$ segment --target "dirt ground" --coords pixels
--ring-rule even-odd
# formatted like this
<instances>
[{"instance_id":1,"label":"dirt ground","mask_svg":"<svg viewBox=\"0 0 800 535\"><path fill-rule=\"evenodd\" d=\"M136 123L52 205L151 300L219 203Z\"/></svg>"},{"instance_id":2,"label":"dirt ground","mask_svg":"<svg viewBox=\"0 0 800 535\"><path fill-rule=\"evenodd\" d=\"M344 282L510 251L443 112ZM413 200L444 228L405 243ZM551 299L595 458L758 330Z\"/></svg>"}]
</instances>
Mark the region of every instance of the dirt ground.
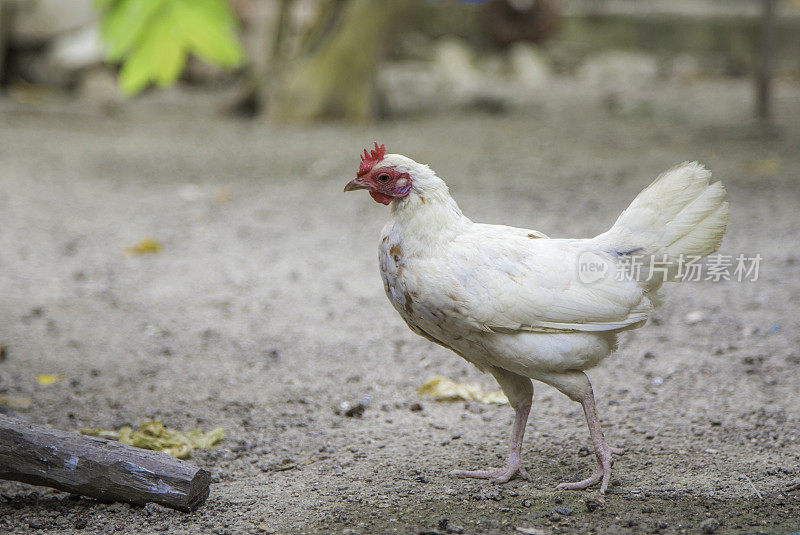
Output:
<instances>
[{"instance_id":1,"label":"dirt ground","mask_svg":"<svg viewBox=\"0 0 800 535\"><path fill-rule=\"evenodd\" d=\"M0 483L0 532L9 533L435 533L589 533L788 533L800 531L800 265L797 249L800 223L800 84L780 84L776 113L782 134L766 139L749 125L751 88L748 80L702 80L610 94L563 80L535 106L505 114L456 113L362 126L333 124L283 127L225 117L212 97L183 92L152 94L119 109L47 98L37 103L0 99L0 341L8 355L0 364L0 394L30 398L33 406L18 416L69 430L86 426L110 428L155 417L176 428L225 427L226 440L191 459L213 473L211 497L197 512L185 514L154 506L111 505L16 483ZM340 193L357 168L359 151L374 140L433 166L471 219L539 229L553 237L591 236L606 230L635 194L660 172L688 158L705 162L728 187L732 218L721 252L763 256L758 282L697 282L669 287L667 303L646 327L624 335L620 350L590 373L609 442L626 448L603 506L589 511L594 492L555 491L557 482L585 477L595 463L580 408L546 385L537 385L522 458L534 480L500 485L452 478L449 470L501 463L513 414L507 406L434 402L415 395L422 382L438 374L495 388L491 380L454 355L410 333L385 299L377 269L377 239L388 212L365 195ZM126 257L124 248L149 237L164 243L159 254ZM362 418L338 417L332 407L343 400L368 403ZM36 384L36 373L64 373L65 379L47 387ZM701 322L686 321L689 312L702 312Z\"/></svg>"}]
</instances>

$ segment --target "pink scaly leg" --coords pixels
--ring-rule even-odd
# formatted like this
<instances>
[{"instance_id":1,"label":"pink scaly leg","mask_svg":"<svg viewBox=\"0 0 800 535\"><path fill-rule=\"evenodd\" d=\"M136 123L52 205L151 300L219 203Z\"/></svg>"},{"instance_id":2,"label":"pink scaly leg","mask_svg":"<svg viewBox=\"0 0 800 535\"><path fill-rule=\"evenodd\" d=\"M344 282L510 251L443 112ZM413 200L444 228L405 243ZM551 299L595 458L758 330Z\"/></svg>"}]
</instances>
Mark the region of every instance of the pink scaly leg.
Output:
<instances>
[{"instance_id":1,"label":"pink scaly leg","mask_svg":"<svg viewBox=\"0 0 800 535\"><path fill-rule=\"evenodd\" d=\"M531 477L521 465L521 455L520 451L531 406L531 399L530 394L526 401L519 402L515 408L515 418L512 431L510 450L508 458L505 466L500 468L481 470L468 471L462 470L454 470L450 474L460 477L488 479L495 483L505 483L509 481L518 473L523 479L530 481Z\"/></svg>"},{"instance_id":2,"label":"pink scaly leg","mask_svg":"<svg viewBox=\"0 0 800 535\"><path fill-rule=\"evenodd\" d=\"M581 402L586 418L598 461L598 467L590 477L582 481L563 483L556 486L560 489L582 490L601 482L600 493L605 494L610 478L613 463L612 454L620 455L624 453L624 449L609 447L604 436L597 416L592 388L590 384Z\"/></svg>"}]
</instances>

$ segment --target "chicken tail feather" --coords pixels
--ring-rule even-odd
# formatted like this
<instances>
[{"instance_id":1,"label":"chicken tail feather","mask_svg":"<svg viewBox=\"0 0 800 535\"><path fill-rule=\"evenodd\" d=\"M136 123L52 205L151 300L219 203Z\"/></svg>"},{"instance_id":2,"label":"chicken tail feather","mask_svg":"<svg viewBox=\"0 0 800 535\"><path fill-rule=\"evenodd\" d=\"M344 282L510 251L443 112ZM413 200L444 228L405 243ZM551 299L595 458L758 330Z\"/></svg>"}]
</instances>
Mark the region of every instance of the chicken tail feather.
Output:
<instances>
[{"instance_id":1,"label":"chicken tail feather","mask_svg":"<svg viewBox=\"0 0 800 535\"><path fill-rule=\"evenodd\" d=\"M682 255L685 261L691 257L704 257L716 251L719 247L727 226L729 207L725 199L725 189L721 182L709 183L712 174L697 162L685 162L660 175L655 181L638 195L631 204L619 217L610 230L596 238L618 255L633 254L654 258L663 267L669 268L667 280L675 280L678 275L677 265Z\"/></svg>"}]
</instances>

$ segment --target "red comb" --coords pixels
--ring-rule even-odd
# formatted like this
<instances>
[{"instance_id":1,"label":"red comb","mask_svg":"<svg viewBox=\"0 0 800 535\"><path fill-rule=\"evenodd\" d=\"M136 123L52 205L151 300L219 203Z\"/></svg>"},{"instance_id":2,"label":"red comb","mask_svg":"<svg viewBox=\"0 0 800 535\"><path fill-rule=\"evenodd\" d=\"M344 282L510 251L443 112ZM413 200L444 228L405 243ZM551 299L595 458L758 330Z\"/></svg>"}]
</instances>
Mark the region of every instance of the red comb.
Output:
<instances>
[{"instance_id":1,"label":"red comb","mask_svg":"<svg viewBox=\"0 0 800 535\"><path fill-rule=\"evenodd\" d=\"M360 177L369 172L374 166L376 164L383 159L386 153L385 145L381 144L380 147L376 142L374 143L375 149L369 152L365 148L363 156L361 154L361 162L357 176Z\"/></svg>"}]
</instances>

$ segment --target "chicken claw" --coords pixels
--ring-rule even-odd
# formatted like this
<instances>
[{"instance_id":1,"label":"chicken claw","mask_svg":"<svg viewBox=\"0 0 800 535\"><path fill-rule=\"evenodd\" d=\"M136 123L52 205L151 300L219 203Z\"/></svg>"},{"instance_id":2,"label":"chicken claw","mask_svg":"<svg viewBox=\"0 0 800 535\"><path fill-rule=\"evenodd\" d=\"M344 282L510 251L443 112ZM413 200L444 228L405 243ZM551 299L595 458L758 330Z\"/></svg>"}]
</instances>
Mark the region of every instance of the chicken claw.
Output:
<instances>
[{"instance_id":1,"label":"chicken claw","mask_svg":"<svg viewBox=\"0 0 800 535\"><path fill-rule=\"evenodd\" d=\"M532 481L532 478L518 460L514 463L510 459L506 467L483 470L476 470L472 471L462 470L452 470L450 474L459 477L485 479L491 480L491 482L500 484L505 483L513 479L518 473L520 477L528 481Z\"/></svg>"}]
</instances>

